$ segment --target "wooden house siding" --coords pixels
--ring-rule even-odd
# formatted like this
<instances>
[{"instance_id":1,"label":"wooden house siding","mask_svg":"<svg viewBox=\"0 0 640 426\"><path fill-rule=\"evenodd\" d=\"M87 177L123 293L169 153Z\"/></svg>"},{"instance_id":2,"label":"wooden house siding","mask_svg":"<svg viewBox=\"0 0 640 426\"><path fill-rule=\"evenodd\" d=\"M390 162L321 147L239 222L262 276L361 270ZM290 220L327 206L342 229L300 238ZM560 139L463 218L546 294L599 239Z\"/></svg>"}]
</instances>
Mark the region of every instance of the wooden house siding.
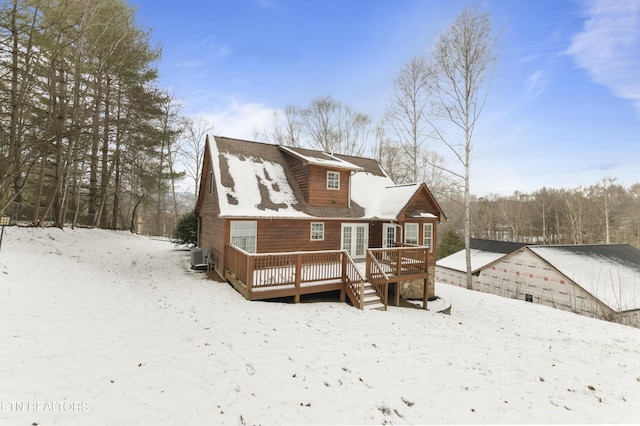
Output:
<instances>
[{"instance_id":1,"label":"wooden house siding","mask_svg":"<svg viewBox=\"0 0 640 426\"><path fill-rule=\"evenodd\" d=\"M411 217L418 213L430 213L436 216L439 215L440 210L433 199L429 195L424 186L407 204L399 216L399 220L405 220L411 223Z\"/></svg>"},{"instance_id":2,"label":"wooden house siding","mask_svg":"<svg viewBox=\"0 0 640 426\"><path fill-rule=\"evenodd\" d=\"M196 207L196 215L199 221L198 234L198 246L208 250L214 264L214 268L219 274L223 274L224 260L224 241L219 238L223 231L224 227L224 220L219 217L220 212L217 200L218 195L215 183L210 180L215 178L211 172L211 159L209 155L205 154L203 162L202 176L199 188L199 195Z\"/></svg>"},{"instance_id":3,"label":"wooden house siding","mask_svg":"<svg viewBox=\"0 0 640 426\"><path fill-rule=\"evenodd\" d=\"M214 265L214 268L218 274L222 275L224 272L224 243L218 236L224 232L224 220L216 216L209 217L205 216L202 219L202 227L207 231L202 233L200 246L208 250Z\"/></svg>"},{"instance_id":4,"label":"wooden house siding","mask_svg":"<svg viewBox=\"0 0 640 426\"><path fill-rule=\"evenodd\" d=\"M320 219L301 220L289 220L259 219L257 222L257 253L263 253L276 252L333 250L340 249L340 221L330 220L324 221ZM311 222L315 223L320 222L324 223L324 240L312 241L310 236Z\"/></svg>"},{"instance_id":5,"label":"wooden house siding","mask_svg":"<svg viewBox=\"0 0 640 426\"><path fill-rule=\"evenodd\" d=\"M306 201L309 202L309 176L308 169L300 159L291 155L285 155L287 163L295 179L298 186L303 194Z\"/></svg>"},{"instance_id":6,"label":"wooden house siding","mask_svg":"<svg viewBox=\"0 0 640 426\"><path fill-rule=\"evenodd\" d=\"M349 207L349 185L350 171L332 169L313 165L308 165L309 189L308 203L313 206L330 207ZM335 172L340 174L340 189L327 189L327 172Z\"/></svg>"}]
</instances>

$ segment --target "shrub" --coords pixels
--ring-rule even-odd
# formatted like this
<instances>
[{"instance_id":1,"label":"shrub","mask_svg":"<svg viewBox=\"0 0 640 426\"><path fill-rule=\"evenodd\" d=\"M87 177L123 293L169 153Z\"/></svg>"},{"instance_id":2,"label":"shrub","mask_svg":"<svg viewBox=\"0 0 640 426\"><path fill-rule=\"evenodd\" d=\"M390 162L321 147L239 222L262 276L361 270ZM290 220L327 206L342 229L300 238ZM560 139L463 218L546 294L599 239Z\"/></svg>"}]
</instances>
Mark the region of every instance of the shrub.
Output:
<instances>
[{"instance_id":1,"label":"shrub","mask_svg":"<svg viewBox=\"0 0 640 426\"><path fill-rule=\"evenodd\" d=\"M191 212L182 216L182 217L178 222L172 236L173 237L172 241L176 244L190 244L197 245L197 230L198 224L197 218L195 212Z\"/></svg>"}]
</instances>

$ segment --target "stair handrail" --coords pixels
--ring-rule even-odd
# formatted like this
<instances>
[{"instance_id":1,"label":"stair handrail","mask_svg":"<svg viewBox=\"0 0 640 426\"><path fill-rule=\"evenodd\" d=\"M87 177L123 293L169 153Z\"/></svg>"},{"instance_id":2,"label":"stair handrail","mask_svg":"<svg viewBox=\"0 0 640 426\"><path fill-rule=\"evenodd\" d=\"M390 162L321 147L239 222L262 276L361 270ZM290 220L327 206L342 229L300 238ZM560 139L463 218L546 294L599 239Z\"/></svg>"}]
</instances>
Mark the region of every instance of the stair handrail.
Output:
<instances>
[{"instance_id":1,"label":"stair handrail","mask_svg":"<svg viewBox=\"0 0 640 426\"><path fill-rule=\"evenodd\" d=\"M364 288L366 279L353 260L347 251L343 249L343 255L344 263L343 272L345 288L346 292L354 306L360 309L364 309ZM357 275L354 278L353 274Z\"/></svg>"},{"instance_id":2,"label":"stair handrail","mask_svg":"<svg viewBox=\"0 0 640 426\"><path fill-rule=\"evenodd\" d=\"M382 267L377 259L371 250L367 250L367 261L366 274L371 286L382 301L386 309L388 306L388 289L389 277ZM382 282L380 284L378 276L382 278ZM383 288L378 288L379 284L383 286ZM374 268L376 272L374 275Z\"/></svg>"},{"instance_id":3,"label":"stair handrail","mask_svg":"<svg viewBox=\"0 0 640 426\"><path fill-rule=\"evenodd\" d=\"M389 281L389 277L380 264L378 260L373 253L369 250L367 250L367 256L370 257L372 265L373 265L382 276L384 280L388 282ZM367 268L367 278L371 281L373 278L373 272L368 269L370 268Z\"/></svg>"}]
</instances>

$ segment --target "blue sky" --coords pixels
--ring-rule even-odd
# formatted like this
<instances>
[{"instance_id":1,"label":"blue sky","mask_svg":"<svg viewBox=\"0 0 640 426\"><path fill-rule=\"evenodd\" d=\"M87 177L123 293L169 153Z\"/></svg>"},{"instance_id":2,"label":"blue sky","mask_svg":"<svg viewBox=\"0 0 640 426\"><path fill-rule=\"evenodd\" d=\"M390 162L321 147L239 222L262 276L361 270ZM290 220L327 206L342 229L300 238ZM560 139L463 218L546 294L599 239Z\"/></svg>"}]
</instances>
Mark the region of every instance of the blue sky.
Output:
<instances>
[{"instance_id":1,"label":"blue sky","mask_svg":"<svg viewBox=\"0 0 640 426\"><path fill-rule=\"evenodd\" d=\"M305 106L315 97L329 95L357 111L369 114L375 122L382 117L397 73L413 56L427 55L438 37L466 5L490 14L499 43L499 58L491 74L490 93L476 130L471 173L471 193L481 196L491 193L510 195L515 191L532 192L545 186L556 188L592 185L608 175L626 186L640 181L640 0L488 0L484 1L394 0L229 0L199 1L129 0L138 9L137 22L152 29L153 40L163 46L163 56L159 65L162 85L184 102L184 114L204 116L215 123L215 132L225 136L250 139L254 131L270 127L273 111L289 105ZM445 148L433 141L430 148L447 155Z\"/></svg>"}]
</instances>

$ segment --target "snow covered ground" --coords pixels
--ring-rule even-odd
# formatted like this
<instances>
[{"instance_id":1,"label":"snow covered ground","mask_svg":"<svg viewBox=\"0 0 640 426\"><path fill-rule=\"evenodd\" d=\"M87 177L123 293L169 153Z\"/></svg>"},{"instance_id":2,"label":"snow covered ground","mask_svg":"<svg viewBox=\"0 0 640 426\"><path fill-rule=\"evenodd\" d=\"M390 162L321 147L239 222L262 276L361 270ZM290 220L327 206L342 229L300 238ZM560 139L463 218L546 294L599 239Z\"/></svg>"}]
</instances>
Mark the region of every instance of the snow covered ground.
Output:
<instances>
[{"instance_id":1,"label":"snow covered ground","mask_svg":"<svg viewBox=\"0 0 640 426\"><path fill-rule=\"evenodd\" d=\"M548 308L442 284L436 287L436 294L452 302L451 316L421 310L389 307L389 311L361 311L340 302L290 304L246 301L227 284L205 279L203 274L188 269L188 253L175 249L171 243L121 232L94 230L7 228L0 256L0 424L16 425L279 424L393 424L632 423L640 422L640 330Z\"/></svg>"}]
</instances>

